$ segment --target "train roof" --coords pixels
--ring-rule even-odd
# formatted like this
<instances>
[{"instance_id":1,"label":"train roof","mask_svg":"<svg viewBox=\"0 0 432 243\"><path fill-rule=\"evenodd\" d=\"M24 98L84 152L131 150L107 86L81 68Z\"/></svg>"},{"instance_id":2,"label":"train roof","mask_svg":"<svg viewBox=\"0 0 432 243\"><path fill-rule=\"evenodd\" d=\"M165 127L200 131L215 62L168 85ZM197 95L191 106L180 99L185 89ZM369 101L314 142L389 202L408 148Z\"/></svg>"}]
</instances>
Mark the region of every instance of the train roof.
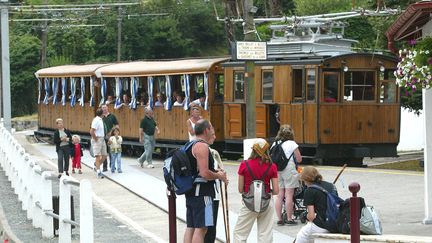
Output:
<instances>
[{"instance_id":1,"label":"train roof","mask_svg":"<svg viewBox=\"0 0 432 243\"><path fill-rule=\"evenodd\" d=\"M220 57L216 58L190 59L179 60L161 61L140 61L123 63L113 64L96 69L96 77L111 77L152 76L171 75L189 73L189 74L196 73L203 73L209 71L213 65L226 61L230 59L229 57Z\"/></svg>"},{"instance_id":2,"label":"train roof","mask_svg":"<svg viewBox=\"0 0 432 243\"><path fill-rule=\"evenodd\" d=\"M369 56L381 59L397 62L397 57L393 55L388 55L380 53L345 53L345 54L330 56L305 55L300 56L292 55L288 55L284 58L277 58L259 61L255 61L255 65L281 65L285 64L292 65L318 65L325 62L333 59L342 58L346 58L352 56ZM233 61L226 62L221 66L225 67L244 65L244 61L238 60L231 60Z\"/></svg>"},{"instance_id":3,"label":"train roof","mask_svg":"<svg viewBox=\"0 0 432 243\"><path fill-rule=\"evenodd\" d=\"M35 75L37 77L73 77L90 76L94 76L97 69L104 66L108 65L110 64L89 64L85 65L65 65L46 68L41 69L36 72Z\"/></svg>"}]
</instances>

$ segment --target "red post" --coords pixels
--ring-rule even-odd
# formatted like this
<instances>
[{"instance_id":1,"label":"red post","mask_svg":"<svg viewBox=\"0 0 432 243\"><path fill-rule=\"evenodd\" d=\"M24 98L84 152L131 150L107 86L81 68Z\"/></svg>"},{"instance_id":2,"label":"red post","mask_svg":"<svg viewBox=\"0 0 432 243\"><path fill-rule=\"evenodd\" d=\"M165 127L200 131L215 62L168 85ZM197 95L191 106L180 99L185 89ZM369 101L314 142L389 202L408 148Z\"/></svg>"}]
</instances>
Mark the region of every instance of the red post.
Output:
<instances>
[{"instance_id":1,"label":"red post","mask_svg":"<svg viewBox=\"0 0 432 243\"><path fill-rule=\"evenodd\" d=\"M167 190L168 201L169 207L168 206L169 224L169 242L172 243L176 243L177 241L176 219L176 196L174 191Z\"/></svg>"},{"instance_id":2,"label":"red post","mask_svg":"<svg viewBox=\"0 0 432 243\"><path fill-rule=\"evenodd\" d=\"M349 185L349 190L352 194L352 196L350 199L350 233L351 243L360 243L360 226L359 222L360 200L357 196L357 193L360 189L360 185L356 182L354 182Z\"/></svg>"}]
</instances>

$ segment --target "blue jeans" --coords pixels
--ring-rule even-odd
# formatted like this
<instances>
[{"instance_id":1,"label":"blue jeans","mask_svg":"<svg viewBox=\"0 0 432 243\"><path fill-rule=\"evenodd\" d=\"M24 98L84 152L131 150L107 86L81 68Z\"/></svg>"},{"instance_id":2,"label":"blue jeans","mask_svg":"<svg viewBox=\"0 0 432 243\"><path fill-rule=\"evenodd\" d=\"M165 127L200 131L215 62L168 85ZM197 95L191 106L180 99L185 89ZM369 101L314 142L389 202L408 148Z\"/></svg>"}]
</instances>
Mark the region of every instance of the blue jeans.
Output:
<instances>
[{"instance_id":1,"label":"blue jeans","mask_svg":"<svg viewBox=\"0 0 432 243\"><path fill-rule=\"evenodd\" d=\"M111 156L110 161L111 172L114 172L116 168L116 164L117 166L117 171L120 172L122 171L121 166L121 152L115 153L111 152Z\"/></svg>"},{"instance_id":2,"label":"blue jeans","mask_svg":"<svg viewBox=\"0 0 432 243\"><path fill-rule=\"evenodd\" d=\"M155 140L154 136L149 136L151 135L144 134L144 152L139 159L140 163L141 162L147 161L149 165L152 164L152 155L154 151L155 147Z\"/></svg>"}]
</instances>

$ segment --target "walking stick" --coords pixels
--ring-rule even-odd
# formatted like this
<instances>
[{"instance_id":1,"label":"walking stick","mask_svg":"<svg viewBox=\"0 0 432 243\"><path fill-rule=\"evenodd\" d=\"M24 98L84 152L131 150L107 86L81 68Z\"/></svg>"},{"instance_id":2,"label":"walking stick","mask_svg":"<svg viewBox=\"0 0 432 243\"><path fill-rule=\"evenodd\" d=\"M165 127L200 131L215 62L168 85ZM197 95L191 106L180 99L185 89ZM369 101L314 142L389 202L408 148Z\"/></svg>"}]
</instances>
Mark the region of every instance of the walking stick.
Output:
<instances>
[{"instance_id":1,"label":"walking stick","mask_svg":"<svg viewBox=\"0 0 432 243\"><path fill-rule=\"evenodd\" d=\"M230 233L229 220L229 216L228 201L227 186L228 185L224 183L225 187L224 198L225 196L225 200L226 206L225 204L226 216L226 233L227 231L226 236L227 234L226 241L228 243L230 243Z\"/></svg>"},{"instance_id":2,"label":"walking stick","mask_svg":"<svg viewBox=\"0 0 432 243\"><path fill-rule=\"evenodd\" d=\"M333 182L333 184L335 184L344 170L347 166L347 164L344 164L342 168L338 174Z\"/></svg>"},{"instance_id":3,"label":"walking stick","mask_svg":"<svg viewBox=\"0 0 432 243\"><path fill-rule=\"evenodd\" d=\"M222 182L221 180L219 185L220 187L221 197L223 212L224 224L226 240L226 243L230 243L230 237L229 222L229 218L228 213L229 215L228 205L227 198L228 200L227 191L227 184L223 183L225 185L223 186L222 187ZM224 168L223 163L218 152L215 150L210 148L210 151L213 157L217 162L218 163L218 167L223 170Z\"/></svg>"}]
</instances>

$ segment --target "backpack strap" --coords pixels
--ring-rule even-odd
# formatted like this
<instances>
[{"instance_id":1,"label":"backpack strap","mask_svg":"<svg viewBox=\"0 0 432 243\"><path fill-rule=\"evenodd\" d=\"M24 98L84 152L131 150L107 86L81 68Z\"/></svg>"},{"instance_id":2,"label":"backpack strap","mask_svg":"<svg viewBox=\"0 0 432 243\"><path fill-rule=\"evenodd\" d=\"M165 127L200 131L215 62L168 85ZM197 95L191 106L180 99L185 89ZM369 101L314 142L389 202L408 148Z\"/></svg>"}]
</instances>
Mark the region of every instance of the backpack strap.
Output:
<instances>
[{"instance_id":1,"label":"backpack strap","mask_svg":"<svg viewBox=\"0 0 432 243\"><path fill-rule=\"evenodd\" d=\"M255 180L256 180L256 178L253 174L247 161L245 159L245 163L250 175L251 175L252 179ZM264 179L267 175L270 169L271 165L272 164L270 164L262 176L260 180L264 181Z\"/></svg>"},{"instance_id":2,"label":"backpack strap","mask_svg":"<svg viewBox=\"0 0 432 243\"><path fill-rule=\"evenodd\" d=\"M321 191L327 195L329 192L327 190L320 186L315 184L313 184L308 187L314 188Z\"/></svg>"}]
</instances>

